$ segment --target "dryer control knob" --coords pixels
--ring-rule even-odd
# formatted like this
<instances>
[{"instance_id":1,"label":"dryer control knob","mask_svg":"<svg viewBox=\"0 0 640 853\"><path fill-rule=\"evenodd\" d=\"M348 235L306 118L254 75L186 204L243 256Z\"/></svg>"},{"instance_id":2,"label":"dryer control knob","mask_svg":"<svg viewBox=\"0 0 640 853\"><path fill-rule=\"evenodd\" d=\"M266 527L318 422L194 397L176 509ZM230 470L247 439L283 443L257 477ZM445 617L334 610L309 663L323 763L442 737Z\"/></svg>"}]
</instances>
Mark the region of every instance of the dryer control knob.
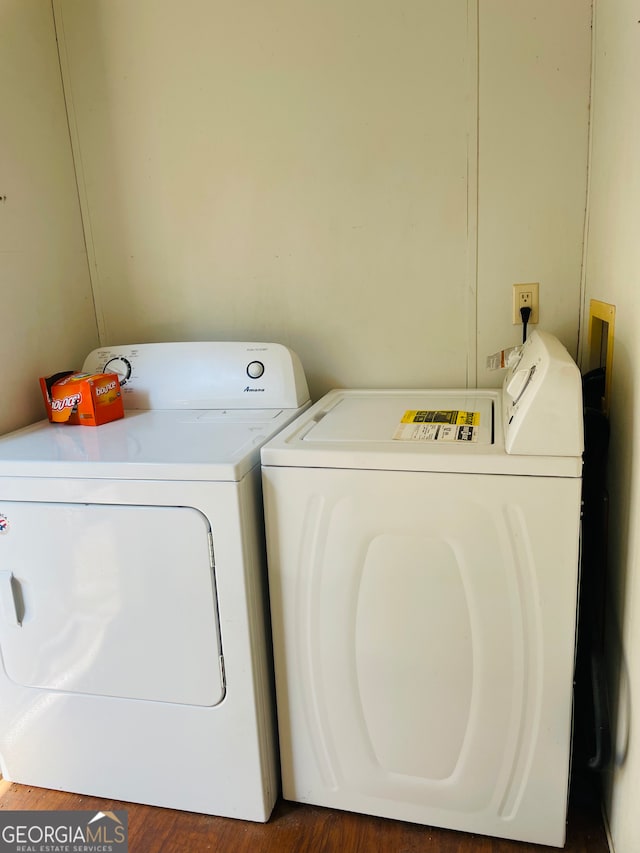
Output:
<instances>
[{"instance_id":1,"label":"dryer control knob","mask_svg":"<svg viewBox=\"0 0 640 853\"><path fill-rule=\"evenodd\" d=\"M125 385L131 376L132 368L131 362L126 358L119 355L108 360L103 369L102 373L115 373L118 377L121 386Z\"/></svg>"},{"instance_id":2,"label":"dryer control knob","mask_svg":"<svg viewBox=\"0 0 640 853\"><path fill-rule=\"evenodd\" d=\"M258 361L252 361L246 368L247 375L251 378L256 379L260 378L264 373L265 368L262 362Z\"/></svg>"}]
</instances>

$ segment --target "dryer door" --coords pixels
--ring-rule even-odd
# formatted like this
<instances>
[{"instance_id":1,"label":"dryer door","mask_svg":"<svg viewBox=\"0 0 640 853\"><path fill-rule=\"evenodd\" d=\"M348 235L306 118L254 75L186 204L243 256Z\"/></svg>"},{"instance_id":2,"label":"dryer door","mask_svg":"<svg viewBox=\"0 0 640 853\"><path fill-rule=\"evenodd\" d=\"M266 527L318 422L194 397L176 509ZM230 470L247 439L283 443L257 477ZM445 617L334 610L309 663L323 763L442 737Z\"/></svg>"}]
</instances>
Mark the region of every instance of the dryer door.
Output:
<instances>
[{"instance_id":1,"label":"dryer door","mask_svg":"<svg viewBox=\"0 0 640 853\"><path fill-rule=\"evenodd\" d=\"M216 705L224 697L224 687L210 529L207 518L195 508L2 501L3 530L0 539L0 646L4 671L15 684L50 690L206 706Z\"/></svg>"}]
</instances>

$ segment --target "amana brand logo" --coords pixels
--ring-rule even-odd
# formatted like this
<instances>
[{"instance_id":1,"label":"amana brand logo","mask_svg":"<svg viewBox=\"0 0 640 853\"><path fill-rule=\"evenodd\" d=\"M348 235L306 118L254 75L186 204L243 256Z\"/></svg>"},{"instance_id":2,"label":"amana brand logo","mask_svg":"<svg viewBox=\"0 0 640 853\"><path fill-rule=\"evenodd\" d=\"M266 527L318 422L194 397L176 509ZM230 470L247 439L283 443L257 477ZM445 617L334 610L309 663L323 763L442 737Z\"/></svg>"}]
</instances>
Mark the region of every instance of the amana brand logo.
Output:
<instances>
[{"instance_id":1,"label":"amana brand logo","mask_svg":"<svg viewBox=\"0 0 640 853\"><path fill-rule=\"evenodd\" d=\"M244 392L263 392L266 390L263 388L256 388L247 386L244 388Z\"/></svg>"},{"instance_id":2,"label":"amana brand logo","mask_svg":"<svg viewBox=\"0 0 640 853\"><path fill-rule=\"evenodd\" d=\"M79 404L82 399L82 393L75 393L77 394L68 395L61 399L52 400L52 410L56 411L60 411L64 409L73 407Z\"/></svg>"},{"instance_id":3,"label":"amana brand logo","mask_svg":"<svg viewBox=\"0 0 640 853\"><path fill-rule=\"evenodd\" d=\"M96 390L96 396L100 396L116 388L116 384L115 379L106 385L102 387L98 387Z\"/></svg>"},{"instance_id":4,"label":"amana brand logo","mask_svg":"<svg viewBox=\"0 0 640 853\"><path fill-rule=\"evenodd\" d=\"M11 851L15 853L126 853L128 846L128 823L126 811L89 812L85 811L13 811L0 813L0 853Z\"/></svg>"}]
</instances>

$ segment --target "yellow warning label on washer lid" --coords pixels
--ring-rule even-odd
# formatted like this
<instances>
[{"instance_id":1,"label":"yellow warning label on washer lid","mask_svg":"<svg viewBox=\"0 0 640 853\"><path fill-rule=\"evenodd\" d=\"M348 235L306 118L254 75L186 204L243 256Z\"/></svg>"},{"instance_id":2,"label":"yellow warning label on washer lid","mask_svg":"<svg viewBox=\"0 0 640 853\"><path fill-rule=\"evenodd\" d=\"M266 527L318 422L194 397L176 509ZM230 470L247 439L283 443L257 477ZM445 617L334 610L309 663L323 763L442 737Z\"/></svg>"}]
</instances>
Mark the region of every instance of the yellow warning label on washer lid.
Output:
<instances>
[{"instance_id":1,"label":"yellow warning label on washer lid","mask_svg":"<svg viewBox=\"0 0 640 853\"><path fill-rule=\"evenodd\" d=\"M480 413L456 410L410 410L405 412L393 436L393 440L422 441L473 442L477 441L480 422Z\"/></svg>"},{"instance_id":2,"label":"yellow warning label on washer lid","mask_svg":"<svg viewBox=\"0 0 640 853\"><path fill-rule=\"evenodd\" d=\"M400 423L441 423L476 426L480 425L480 413L456 410L410 410L405 412Z\"/></svg>"}]
</instances>

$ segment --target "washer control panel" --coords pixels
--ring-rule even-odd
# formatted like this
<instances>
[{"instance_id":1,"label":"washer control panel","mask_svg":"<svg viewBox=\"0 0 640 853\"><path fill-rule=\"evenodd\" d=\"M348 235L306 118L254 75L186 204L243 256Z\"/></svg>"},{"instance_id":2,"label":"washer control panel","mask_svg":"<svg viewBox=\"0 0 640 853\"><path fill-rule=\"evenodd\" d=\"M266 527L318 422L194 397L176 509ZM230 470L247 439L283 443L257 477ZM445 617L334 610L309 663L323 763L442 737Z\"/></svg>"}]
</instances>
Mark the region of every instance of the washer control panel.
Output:
<instances>
[{"instance_id":1,"label":"washer control panel","mask_svg":"<svg viewBox=\"0 0 640 853\"><path fill-rule=\"evenodd\" d=\"M309 400L308 388L301 364L296 354L283 345L271 343L212 342L169 342L119 346L98 348L90 353L83 366L83 371L95 373L115 373L119 379L126 409L187 409L298 408Z\"/></svg>"},{"instance_id":2,"label":"washer control panel","mask_svg":"<svg viewBox=\"0 0 640 853\"><path fill-rule=\"evenodd\" d=\"M582 386L579 369L561 342L551 334L534 331L522 347L520 355L510 367L504 380L502 396L506 452L514 454L564 456L579 456L583 450Z\"/></svg>"}]
</instances>

